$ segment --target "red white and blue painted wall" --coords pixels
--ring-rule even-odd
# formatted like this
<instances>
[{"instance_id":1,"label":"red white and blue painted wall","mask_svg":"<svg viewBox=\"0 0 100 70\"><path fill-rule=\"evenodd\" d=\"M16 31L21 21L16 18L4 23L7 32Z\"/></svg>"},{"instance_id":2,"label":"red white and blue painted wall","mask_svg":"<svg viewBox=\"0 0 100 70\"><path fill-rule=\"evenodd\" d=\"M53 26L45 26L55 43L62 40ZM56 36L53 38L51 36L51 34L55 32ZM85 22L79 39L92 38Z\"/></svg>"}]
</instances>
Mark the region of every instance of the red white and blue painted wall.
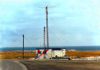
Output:
<instances>
[{"instance_id":1,"label":"red white and blue painted wall","mask_svg":"<svg viewBox=\"0 0 100 70\"><path fill-rule=\"evenodd\" d=\"M53 57L64 57L65 55L65 49L57 48L45 49L39 49L39 47L36 51L37 58L40 59L51 59Z\"/></svg>"}]
</instances>

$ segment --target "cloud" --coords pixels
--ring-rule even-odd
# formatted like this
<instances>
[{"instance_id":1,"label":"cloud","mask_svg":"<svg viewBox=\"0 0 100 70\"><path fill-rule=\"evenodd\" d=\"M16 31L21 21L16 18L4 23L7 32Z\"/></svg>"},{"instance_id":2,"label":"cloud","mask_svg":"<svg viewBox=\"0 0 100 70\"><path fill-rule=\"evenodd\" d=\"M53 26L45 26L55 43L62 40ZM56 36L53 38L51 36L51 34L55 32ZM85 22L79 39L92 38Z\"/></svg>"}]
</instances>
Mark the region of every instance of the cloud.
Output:
<instances>
[{"instance_id":1,"label":"cloud","mask_svg":"<svg viewBox=\"0 0 100 70\"><path fill-rule=\"evenodd\" d=\"M100 19L100 13L99 6L100 1L98 0L86 0L82 1L78 0L47 0L36 0L38 1L32 0L0 0L0 21L0 33L1 31L0 37L2 41L0 41L0 45L1 47L8 46L11 42L15 42L10 46L14 46L20 43L23 33L26 37L28 39L35 45L33 46L39 46L40 41L44 42L43 41L43 27L46 26L46 17L45 8L38 8L40 7L44 7L48 5L49 8L48 11L49 28L57 37L57 39L49 30L49 38L50 46L56 45L57 46L61 45L64 46L69 44L60 43L62 42L66 42L66 38L70 43L70 44L74 46L85 45L100 45L98 42L99 42L100 35L99 31L100 31L99 25L100 26L99 22L100 22L99 17ZM30 44L28 43L24 44L27 46ZM58 39L61 40L61 41L58 41ZM54 6L56 7L53 7ZM50 8L51 7L53 8ZM53 10L50 10L51 9ZM29 39L30 38L32 39ZM17 39L19 40L16 40Z\"/></svg>"}]
</instances>

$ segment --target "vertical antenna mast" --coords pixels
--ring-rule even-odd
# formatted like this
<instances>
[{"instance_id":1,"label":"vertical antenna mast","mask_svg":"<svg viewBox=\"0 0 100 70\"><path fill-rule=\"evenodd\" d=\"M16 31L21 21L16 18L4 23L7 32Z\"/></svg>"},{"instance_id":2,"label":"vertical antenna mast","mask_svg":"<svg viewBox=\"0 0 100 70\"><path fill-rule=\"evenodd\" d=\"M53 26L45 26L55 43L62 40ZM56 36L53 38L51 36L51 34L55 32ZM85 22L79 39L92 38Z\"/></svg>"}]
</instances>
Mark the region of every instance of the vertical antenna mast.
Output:
<instances>
[{"instance_id":1,"label":"vertical antenna mast","mask_svg":"<svg viewBox=\"0 0 100 70\"><path fill-rule=\"evenodd\" d=\"M49 35L48 37L49 34L48 33L48 6L44 7L46 8L46 27L47 39L47 48L49 48ZM52 6L50 7L49 8L52 8L56 6ZM41 8L45 8L43 7L38 7ZM40 6L42 6L41 4Z\"/></svg>"},{"instance_id":2,"label":"vertical antenna mast","mask_svg":"<svg viewBox=\"0 0 100 70\"><path fill-rule=\"evenodd\" d=\"M45 46L45 26L44 28L44 48Z\"/></svg>"},{"instance_id":3,"label":"vertical antenna mast","mask_svg":"<svg viewBox=\"0 0 100 70\"><path fill-rule=\"evenodd\" d=\"M44 60L45 58L45 48L46 50L45 41L45 26L44 29Z\"/></svg>"},{"instance_id":4,"label":"vertical antenna mast","mask_svg":"<svg viewBox=\"0 0 100 70\"><path fill-rule=\"evenodd\" d=\"M48 7L46 5L46 24L47 36L47 48L49 48L49 43L48 32Z\"/></svg>"},{"instance_id":5,"label":"vertical antenna mast","mask_svg":"<svg viewBox=\"0 0 100 70\"><path fill-rule=\"evenodd\" d=\"M23 60L24 58L24 34L23 36Z\"/></svg>"}]
</instances>

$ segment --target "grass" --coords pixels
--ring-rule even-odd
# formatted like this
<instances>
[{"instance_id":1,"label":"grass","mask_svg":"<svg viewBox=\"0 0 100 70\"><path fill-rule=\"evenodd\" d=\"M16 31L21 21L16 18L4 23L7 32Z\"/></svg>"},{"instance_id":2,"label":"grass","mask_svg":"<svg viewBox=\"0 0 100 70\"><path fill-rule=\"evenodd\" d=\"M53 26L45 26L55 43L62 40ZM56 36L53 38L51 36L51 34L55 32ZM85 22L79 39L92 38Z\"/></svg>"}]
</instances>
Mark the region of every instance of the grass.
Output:
<instances>
[{"instance_id":1,"label":"grass","mask_svg":"<svg viewBox=\"0 0 100 70\"><path fill-rule=\"evenodd\" d=\"M85 57L96 56L100 56L100 51L66 51L66 56L74 56ZM0 51L0 59L18 59L18 57L22 57L23 56L22 52L10 51ZM25 59L34 58L36 57L36 52L28 52L26 53L25 51L24 55Z\"/></svg>"},{"instance_id":2,"label":"grass","mask_svg":"<svg viewBox=\"0 0 100 70\"><path fill-rule=\"evenodd\" d=\"M100 51L69 51L71 52L66 52L66 56L76 56L85 57L96 56L100 56Z\"/></svg>"},{"instance_id":3,"label":"grass","mask_svg":"<svg viewBox=\"0 0 100 70\"><path fill-rule=\"evenodd\" d=\"M23 53L21 52L9 51L0 51L0 59L18 59L18 57L22 57L23 55ZM33 53L30 52L28 53L24 53L24 55L25 59L34 58L36 57L36 52L31 52Z\"/></svg>"}]
</instances>

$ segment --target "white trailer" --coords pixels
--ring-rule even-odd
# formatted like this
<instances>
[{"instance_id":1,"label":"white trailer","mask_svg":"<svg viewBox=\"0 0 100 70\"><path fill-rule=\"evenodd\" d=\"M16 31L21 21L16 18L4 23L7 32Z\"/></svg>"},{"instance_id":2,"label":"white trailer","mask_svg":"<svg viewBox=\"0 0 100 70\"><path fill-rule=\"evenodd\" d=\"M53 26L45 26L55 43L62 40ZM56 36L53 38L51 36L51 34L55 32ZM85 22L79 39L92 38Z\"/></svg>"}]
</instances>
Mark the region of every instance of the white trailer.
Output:
<instances>
[{"instance_id":1,"label":"white trailer","mask_svg":"<svg viewBox=\"0 0 100 70\"><path fill-rule=\"evenodd\" d=\"M37 58L40 59L52 59L54 57L64 57L65 55L65 49L59 48L57 48L45 49L38 48L36 51Z\"/></svg>"}]
</instances>

